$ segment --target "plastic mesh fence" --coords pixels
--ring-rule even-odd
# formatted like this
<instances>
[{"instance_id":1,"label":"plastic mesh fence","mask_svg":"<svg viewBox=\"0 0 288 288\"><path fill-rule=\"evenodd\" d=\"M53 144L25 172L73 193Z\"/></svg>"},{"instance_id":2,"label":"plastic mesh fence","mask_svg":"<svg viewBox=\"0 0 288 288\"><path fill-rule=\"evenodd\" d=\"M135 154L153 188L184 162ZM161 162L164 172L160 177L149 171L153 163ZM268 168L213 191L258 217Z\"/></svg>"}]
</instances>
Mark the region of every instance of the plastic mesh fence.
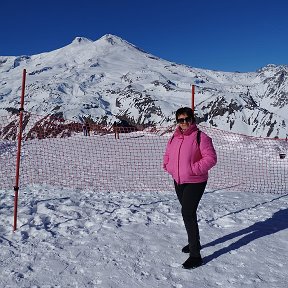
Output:
<instances>
[{"instance_id":1,"label":"plastic mesh fence","mask_svg":"<svg viewBox=\"0 0 288 288\"><path fill-rule=\"evenodd\" d=\"M23 122L23 136L21 153L20 176L20 191L24 186L34 184L46 184L55 186L88 189L96 191L137 191L141 192L174 190L171 177L162 168L162 158L168 140L173 130L165 128L155 128L138 131L134 128L116 127L119 133L115 134L112 127L90 124L90 131L84 129L82 124L49 117L25 115ZM228 189L242 191L283 194L288 192L288 142L284 139L274 139L250 137L201 126L198 127L212 138L218 157L218 163L209 173L208 189ZM16 163L18 118L16 114L14 119L0 116L0 189L13 189L15 176Z\"/></svg>"}]
</instances>

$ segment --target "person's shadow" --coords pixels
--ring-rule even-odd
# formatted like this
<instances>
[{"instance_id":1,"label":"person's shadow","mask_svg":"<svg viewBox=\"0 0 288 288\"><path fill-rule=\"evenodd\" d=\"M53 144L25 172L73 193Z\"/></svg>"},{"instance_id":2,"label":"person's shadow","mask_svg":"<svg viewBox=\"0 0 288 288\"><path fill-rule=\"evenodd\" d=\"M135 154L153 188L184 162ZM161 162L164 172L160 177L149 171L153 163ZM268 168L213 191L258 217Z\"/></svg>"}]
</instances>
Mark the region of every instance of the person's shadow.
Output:
<instances>
[{"instance_id":1,"label":"person's shadow","mask_svg":"<svg viewBox=\"0 0 288 288\"><path fill-rule=\"evenodd\" d=\"M265 220L254 224L251 226L224 236L202 246L202 248L216 245L239 236L244 235L244 236L235 242L226 247L220 249L220 250L216 251L212 254L203 258L204 263L207 263L216 258L220 256L233 250L236 250L241 247L259 238L284 230L288 228L288 209L283 209L273 214L271 218Z\"/></svg>"}]
</instances>

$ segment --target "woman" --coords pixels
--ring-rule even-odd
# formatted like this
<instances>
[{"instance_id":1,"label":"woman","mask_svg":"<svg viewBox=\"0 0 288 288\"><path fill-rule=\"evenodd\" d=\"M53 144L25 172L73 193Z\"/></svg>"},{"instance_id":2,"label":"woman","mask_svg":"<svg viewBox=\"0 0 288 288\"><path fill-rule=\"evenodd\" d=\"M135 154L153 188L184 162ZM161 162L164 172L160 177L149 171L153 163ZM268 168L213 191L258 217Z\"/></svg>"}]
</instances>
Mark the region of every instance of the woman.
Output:
<instances>
[{"instance_id":1,"label":"woman","mask_svg":"<svg viewBox=\"0 0 288 288\"><path fill-rule=\"evenodd\" d=\"M204 192L208 178L208 171L217 163L217 158L215 150L213 146L211 138L204 133L199 131L196 125L193 110L187 106L176 111L176 120L178 125L172 137L168 142L164 157L163 166L166 171L173 176L176 193L182 208L181 211L188 237L188 245L182 248L182 252L190 254L189 258L183 263L183 268L188 269L195 268L202 265L202 258L200 252L201 247L196 213L198 205Z\"/></svg>"}]
</instances>

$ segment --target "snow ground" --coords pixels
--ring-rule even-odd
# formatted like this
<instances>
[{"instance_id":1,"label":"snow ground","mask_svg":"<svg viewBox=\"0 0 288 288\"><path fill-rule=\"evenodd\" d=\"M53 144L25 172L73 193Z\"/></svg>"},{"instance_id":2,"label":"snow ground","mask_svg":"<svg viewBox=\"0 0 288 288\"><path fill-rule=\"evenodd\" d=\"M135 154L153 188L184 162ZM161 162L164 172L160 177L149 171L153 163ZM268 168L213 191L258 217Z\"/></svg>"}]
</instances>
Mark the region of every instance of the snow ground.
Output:
<instances>
[{"instance_id":1,"label":"snow ground","mask_svg":"<svg viewBox=\"0 0 288 288\"><path fill-rule=\"evenodd\" d=\"M17 232L12 233L13 213L13 191L0 189L0 287L44 287L118 287L173 287L177 288L192 287L220 287L227 288L236 287L286 288L288 276L287 262L288 256L288 208L288 194L279 195L219 190L207 190L202 198L198 211L198 217L201 236L202 249L205 265L194 270L183 270L181 266L188 256L180 251L187 242L185 231L180 212L180 207L173 192L121 192L95 192L40 185L29 186L19 194L18 228Z\"/></svg>"}]
</instances>

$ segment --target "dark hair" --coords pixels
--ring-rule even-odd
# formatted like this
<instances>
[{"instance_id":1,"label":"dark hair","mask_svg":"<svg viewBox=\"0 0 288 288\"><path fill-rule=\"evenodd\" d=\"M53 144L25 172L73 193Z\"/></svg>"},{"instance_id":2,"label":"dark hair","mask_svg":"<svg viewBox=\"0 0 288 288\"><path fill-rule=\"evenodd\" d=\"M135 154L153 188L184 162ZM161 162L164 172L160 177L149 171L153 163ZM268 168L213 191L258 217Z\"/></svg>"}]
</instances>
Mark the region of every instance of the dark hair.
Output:
<instances>
[{"instance_id":1,"label":"dark hair","mask_svg":"<svg viewBox=\"0 0 288 288\"><path fill-rule=\"evenodd\" d=\"M193 110L189 107L183 107L179 108L176 112L176 120L178 119L179 115L185 114L190 118L192 119L192 123L195 123L195 119Z\"/></svg>"}]
</instances>

